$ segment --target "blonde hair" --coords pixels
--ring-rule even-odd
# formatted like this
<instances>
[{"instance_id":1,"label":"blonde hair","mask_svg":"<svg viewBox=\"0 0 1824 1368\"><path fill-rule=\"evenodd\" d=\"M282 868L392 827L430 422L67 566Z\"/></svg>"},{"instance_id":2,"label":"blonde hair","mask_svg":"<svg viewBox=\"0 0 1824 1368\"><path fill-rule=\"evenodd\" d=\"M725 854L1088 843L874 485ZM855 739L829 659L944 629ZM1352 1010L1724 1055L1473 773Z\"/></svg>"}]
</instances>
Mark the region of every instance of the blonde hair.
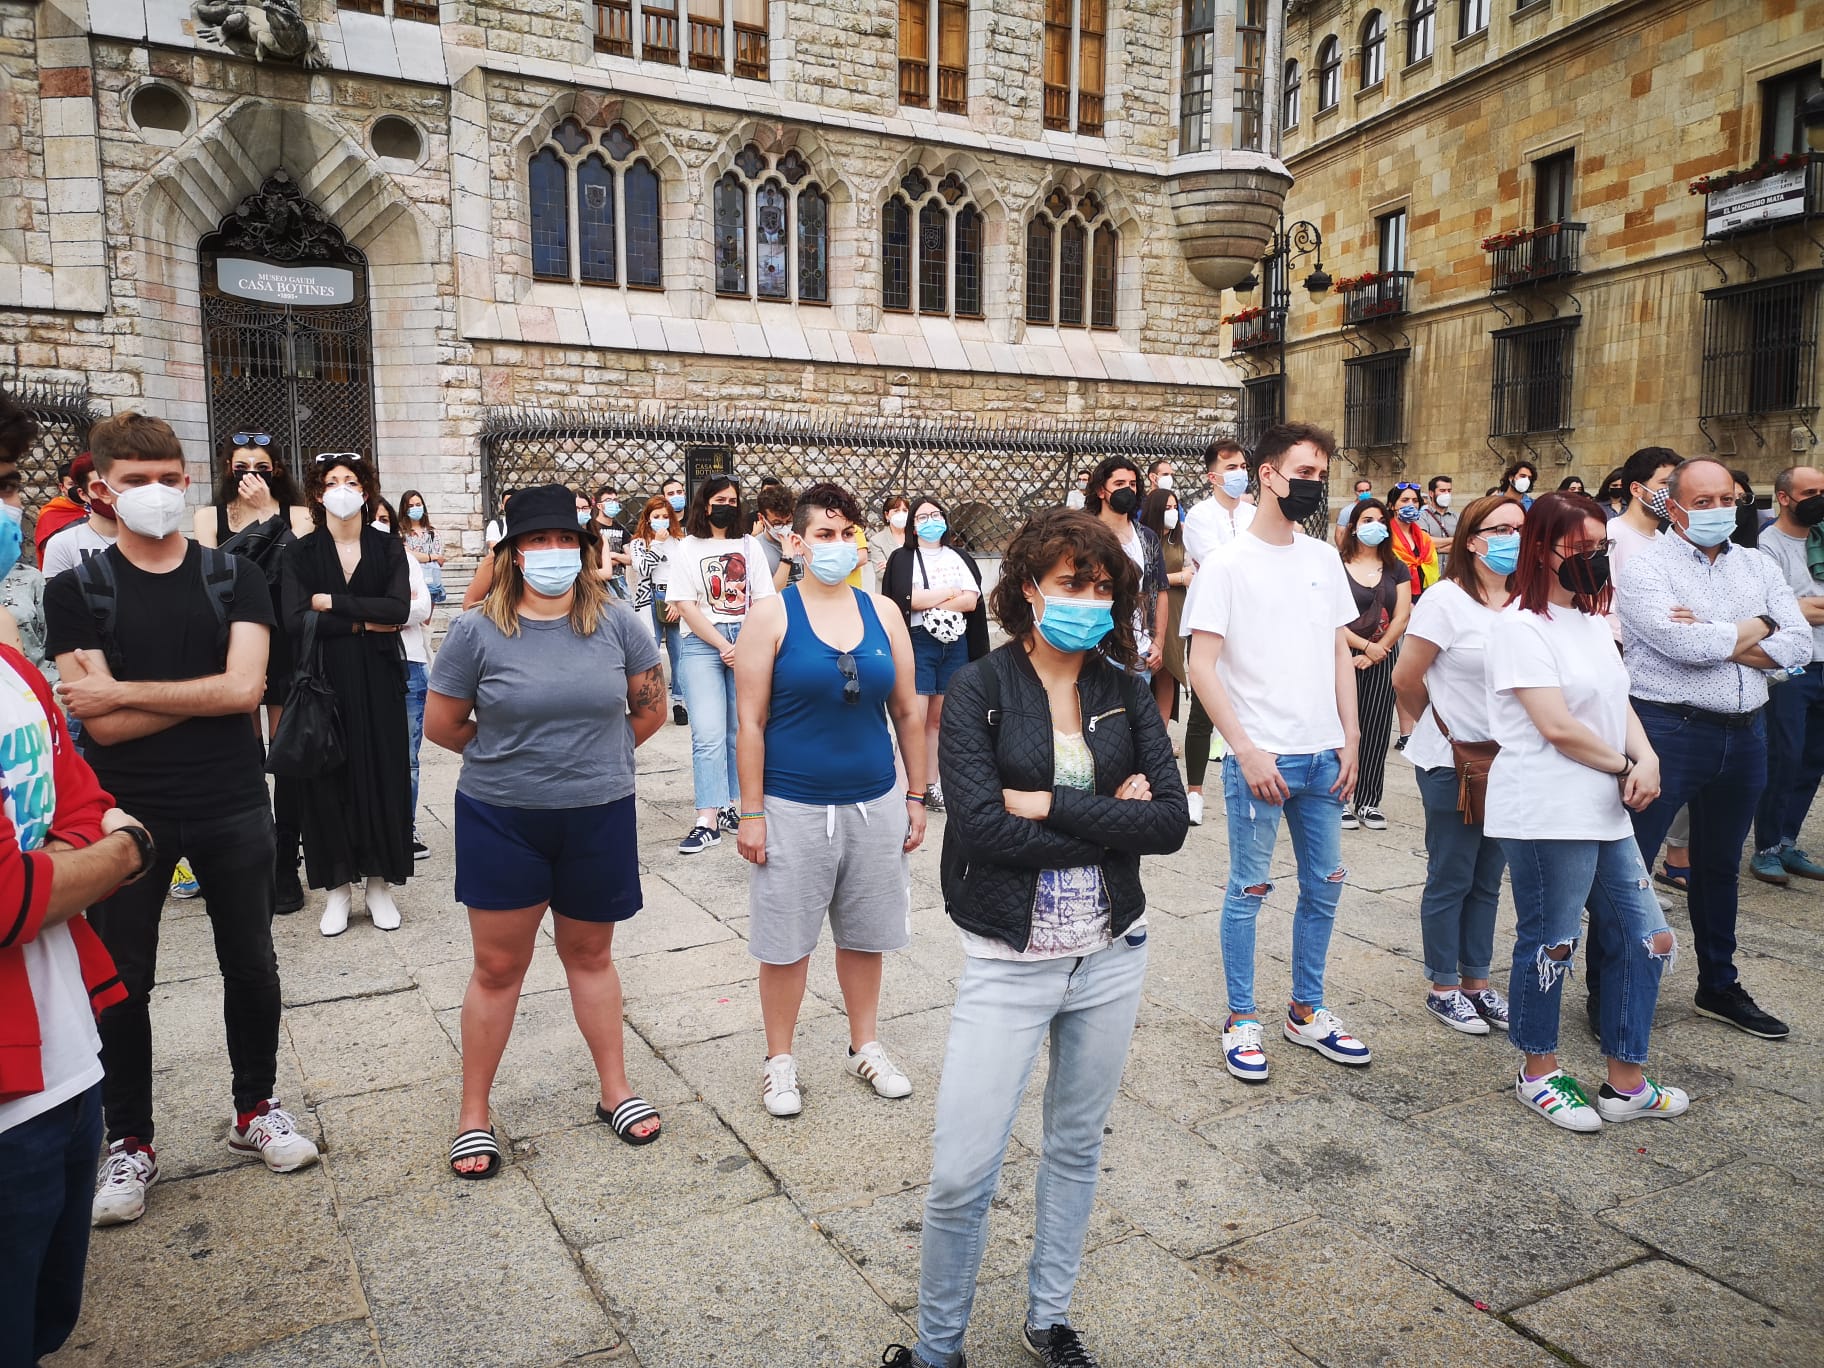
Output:
<instances>
[{"instance_id":1,"label":"blonde hair","mask_svg":"<svg viewBox=\"0 0 1824 1368\"><path fill-rule=\"evenodd\" d=\"M525 580L514 556L514 540L504 538L494 550L493 579L481 605L482 614L505 636L511 638L518 634L520 604L525 592ZM573 590L573 603L567 619L574 633L584 637L593 635L608 611L609 593L606 583L598 574L600 563L600 538L579 529L582 567Z\"/></svg>"}]
</instances>

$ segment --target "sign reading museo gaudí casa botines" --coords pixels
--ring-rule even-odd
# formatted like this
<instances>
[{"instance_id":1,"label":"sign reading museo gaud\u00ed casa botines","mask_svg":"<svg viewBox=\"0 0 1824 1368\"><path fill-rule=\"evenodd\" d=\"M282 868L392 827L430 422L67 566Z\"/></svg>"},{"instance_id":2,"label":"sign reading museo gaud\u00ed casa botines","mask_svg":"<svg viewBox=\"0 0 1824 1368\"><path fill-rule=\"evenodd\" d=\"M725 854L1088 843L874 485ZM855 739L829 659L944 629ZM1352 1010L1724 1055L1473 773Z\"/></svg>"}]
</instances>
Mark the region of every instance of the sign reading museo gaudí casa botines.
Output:
<instances>
[{"instance_id":1,"label":"sign reading museo gaud\u00ed casa botines","mask_svg":"<svg viewBox=\"0 0 1824 1368\"><path fill-rule=\"evenodd\" d=\"M354 274L350 269L338 265L295 262L280 264L245 258L223 257L216 260L217 288L225 294L268 303L303 306L324 306L351 303L355 296Z\"/></svg>"}]
</instances>

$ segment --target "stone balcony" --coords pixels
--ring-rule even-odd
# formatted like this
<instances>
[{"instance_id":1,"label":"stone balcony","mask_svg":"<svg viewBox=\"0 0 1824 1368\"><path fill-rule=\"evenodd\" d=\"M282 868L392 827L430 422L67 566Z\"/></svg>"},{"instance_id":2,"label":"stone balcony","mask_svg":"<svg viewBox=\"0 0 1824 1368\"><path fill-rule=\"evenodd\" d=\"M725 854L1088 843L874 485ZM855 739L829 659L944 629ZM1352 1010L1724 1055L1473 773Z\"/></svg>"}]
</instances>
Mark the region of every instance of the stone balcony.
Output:
<instances>
[{"instance_id":1,"label":"stone balcony","mask_svg":"<svg viewBox=\"0 0 1824 1368\"><path fill-rule=\"evenodd\" d=\"M1219 291L1233 286L1257 267L1277 226L1293 179L1279 161L1256 153L1215 152L1176 159L1166 182L1179 240L1193 275L1208 288Z\"/></svg>"}]
</instances>

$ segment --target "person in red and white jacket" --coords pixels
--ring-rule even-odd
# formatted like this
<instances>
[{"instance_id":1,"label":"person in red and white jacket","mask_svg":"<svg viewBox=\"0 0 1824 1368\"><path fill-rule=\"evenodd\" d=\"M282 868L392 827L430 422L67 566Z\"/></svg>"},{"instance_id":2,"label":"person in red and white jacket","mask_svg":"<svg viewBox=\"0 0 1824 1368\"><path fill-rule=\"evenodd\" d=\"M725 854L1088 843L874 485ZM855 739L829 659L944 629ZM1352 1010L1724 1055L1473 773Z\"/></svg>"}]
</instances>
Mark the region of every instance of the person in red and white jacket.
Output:
<instances>
[{"instance_id":1,"label":"person in red and white jacket","mask_svg":"<svg viewBox=\"0 0 1824 1368\"><path fill-rule=\"evenodd\" d=\"M156 854L144 827L112 804L90 767L76 752L47 682L13 646L0 644L0 1364L32 1363L58 1349L76 1324L81 1302L95 1158L102 1140L100 1039L93 1016L127 995L112 961L82 912L149 868ZM7 637L10 620L0 623L0 643Z\"/></svg>"}]
</instances>

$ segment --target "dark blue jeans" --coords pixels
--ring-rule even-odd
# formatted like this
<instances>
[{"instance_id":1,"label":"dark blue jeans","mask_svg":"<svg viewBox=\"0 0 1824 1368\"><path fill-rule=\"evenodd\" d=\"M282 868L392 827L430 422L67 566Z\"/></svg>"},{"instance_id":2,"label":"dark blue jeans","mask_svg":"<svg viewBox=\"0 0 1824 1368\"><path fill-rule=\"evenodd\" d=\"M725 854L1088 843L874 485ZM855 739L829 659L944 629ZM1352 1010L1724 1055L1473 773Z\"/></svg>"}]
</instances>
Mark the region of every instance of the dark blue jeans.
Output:
<instances>
[{"instance_id":1,"label":"dark blue jeans","mask_svg":"<svg viewBox=\"0 0 1824 1368\"><path fill-rule=\"evenodd\" d=\"M1824 775L1824 662L1813 662L1800 674L1773 685L1764 715L1767 737L1767 783L1755 815L1755 846L1758 852L1794 844Z\"/></svg>"},{"instance_id":2,"label":"dark blue jeans","mask_svg":"<svg viewBox=\"0 0 1824 1368\"><path fill-rule=\"evenodd\" d=\"M0 1368L28 1368L58 1349L77 1323L81 1306L96 1164L102 1136L101 1085L97 1084L74 1098L0 1134Z\"/></svg>"},{"instance_id":3,"label":"dark blue jeans","mask_svg":"<svg viewBox=\"0 0 1824 1368\"><path fill-rule=\"evenodd\" d=\"M1736 982L1735 958L1740 860L1768 774L1768 750L1763 718L1758 717L1747 727L1731 729L1700 720L1686 721L1671 711L1647 702L1636 705L1642 726L1661 763L1662 789L1658 800L1632 818L1642 859L1650 870L1678 810L1688 804L1691 811L1690 886L1687 898L1700 989L1716 990ZM1594 976L1588 986L1593 997L1599 993Z\"/></svg>"},{"instance_id":4,"label":"dark blue jeans","mask_svg":"<svg viewBox=\"0 0 1824 1368\"><path fill-rule=\"evenodd\" d=\"M1425 813L1427 876L1419 908L1424 959L1428 978L1434 985L1459 985L1464 978L1486 979L1490 973L1498 900L1506 857L1499 840L1484 836L1481 824L1466 824L1457 808L1459 778L1453 765L1432 769L1414 768Z\"/></svg>"}]
</instances>

